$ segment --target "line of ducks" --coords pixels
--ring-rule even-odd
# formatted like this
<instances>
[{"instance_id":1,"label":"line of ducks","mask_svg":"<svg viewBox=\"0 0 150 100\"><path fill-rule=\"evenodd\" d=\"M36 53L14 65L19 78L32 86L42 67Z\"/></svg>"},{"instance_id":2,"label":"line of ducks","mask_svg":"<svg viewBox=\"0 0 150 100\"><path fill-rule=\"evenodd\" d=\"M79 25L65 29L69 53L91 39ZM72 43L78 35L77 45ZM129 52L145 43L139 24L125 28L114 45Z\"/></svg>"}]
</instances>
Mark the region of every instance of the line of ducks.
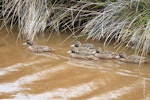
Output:
<instances>
[{"instance_id":1,"label":"line of ducks","mask_svg":"<svg viewBox=\"0 0 150 100\"><path fill-rule=\"evenodd\" d=\"M70 50L66 53L69 53L72 58L81 59L90 59L94 60L107 59L118 59L123 62L132 63L139 64L139 62L142 63L146 63L150 61L145 58L147 57L143 57L136 55L135 55L125 56L127 55L123 52L122 52L118 54L114 52L110 51L105 51L100 48L101 47L95 48L93 44L81 44L81 42L79 41L74 42L71 46L71 50ZM27 40L23 45L28 45L28 47L29 51L38 53L47 52L53 52L54 50L54 49L47 46L38 45L34 45L32 41L31 40Z\"/></svg>"},{"instance_id":2,"label":"line of ducks","mask_svg":"<svg viewBox=\"0 0 150 100\"><path fill-rule=\"evenodd\" d=\"M137 55L132 55L128 56L124 53L126 52L122 52L118 54L114 52L110 51L106 51L102 50L99 46L99 48L95 48L92 44L81 44L81 42L78 41L74 42L71 46L71 50L67 52L69 53L71 57L75 58L90 59L94 60L107 59L118 59L123 62L130 63L140 64L139 63L139 62L141 63L145 63L149 62L148 58L147 60L146 57L142 57Z\"/></svg>"}]
</instances>

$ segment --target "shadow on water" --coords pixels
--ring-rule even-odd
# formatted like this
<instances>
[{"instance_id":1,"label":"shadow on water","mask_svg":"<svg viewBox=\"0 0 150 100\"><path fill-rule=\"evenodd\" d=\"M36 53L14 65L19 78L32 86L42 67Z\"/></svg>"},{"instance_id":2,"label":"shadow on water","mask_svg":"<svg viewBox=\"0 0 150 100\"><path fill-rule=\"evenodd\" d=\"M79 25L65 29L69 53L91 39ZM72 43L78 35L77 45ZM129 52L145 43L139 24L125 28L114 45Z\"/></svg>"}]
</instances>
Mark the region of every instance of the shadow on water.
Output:
<instances>
[{"instance_id":1,"label":"shadow on water","mask_svg":"<svg viewBox=\"0 0 150 100\"><path fill-rule=\"evenodd\" d=\"M104 60L96 61L77 59L70 58L66 52L70 49L69 45L71 44L72 40L71 38L62 44L63 40L69 35L63 34L59 36L55 35L51 37L47 42L46 40L48 36L38 39L37 43L47 45L57 50L53 53L42 53L38 54L29 52L26 47L22 46L23 41L19 41L16 43L17 36L13 35L8 35L6 39L5 31L1 31L0 38L0 72L0 99L36 99L34 100L46 99L75 100L109 100L139 100L143 99L150 100L150 64L143 64L139 67L138 65L134 64L129 64L121 62L117 60ZM102 47L102 44L92 41L88 41L94 43L94 45ZM107 48L110 50L115 50L112 45Z\"/></svg>"}]
</instances>

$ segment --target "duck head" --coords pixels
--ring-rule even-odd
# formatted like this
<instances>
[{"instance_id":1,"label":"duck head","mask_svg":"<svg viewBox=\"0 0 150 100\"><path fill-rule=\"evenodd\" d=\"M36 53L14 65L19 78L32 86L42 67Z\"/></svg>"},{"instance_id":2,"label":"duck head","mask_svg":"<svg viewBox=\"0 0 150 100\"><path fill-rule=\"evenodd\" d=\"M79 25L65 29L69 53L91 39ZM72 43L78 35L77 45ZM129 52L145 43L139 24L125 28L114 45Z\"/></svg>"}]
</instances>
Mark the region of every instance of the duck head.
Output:
<instances>
[{"instance_id":1,"label":"duck head","mask_svg":"<svg viewBox=\"0 0 150 100\"><path fill-rule=\"evenodd\" d=\"M124 52L122 52L119 54L120 58L126 58L126 53Z\"/></svg>"},{"instance_id":2,"label":"duck head","mask_svg":"<svg viewBox=\"0 0 150 100\"><path fill-rule=\"evenodd\" d=\"M34 43L30 40L27 40L26 42L21 45L27 45L32 46L33 44Z\"/></svg>"},{"instance_id":3,"label":"duck head","mask_svg":"<svg viewBox=\"0 0 150 100\"><path fill-rule=\"evenodd\" d=\"M72 47L74 48L70 48L72 49L66 53L79 53L78 49L76 47Z\"/></svg>"},{"instance_id":4,"label":"duck head","mask_svg":"<svg viewBox=\"0 0 150 100\"><path fill-rule=\"evenodd\" d=\"M75 41L77 42L73 42L75 43L70 46L72 47L80 47L81 46L81 42L79 41Z\"/></svg>"},{"instance_id":5,"label":"duck head","mask_svg":"<svg viewBox=\"0 0 150 100\"><path fill-rule=\"evenodd\" d=\"M97 48L96 49L96 53L101 53L102 51L103 50L99 47Z\"/></svg>"},{"instance_id":6,"label":"duck head","mask_svg":"<svg viewBox=\"0 0 150 100\"><path fill-rule=\"evenodd\" d=\"M101 53L102 51L103 50L99 47L95 49L90 53L92 54Z\"/></svg>"}]
</instances>

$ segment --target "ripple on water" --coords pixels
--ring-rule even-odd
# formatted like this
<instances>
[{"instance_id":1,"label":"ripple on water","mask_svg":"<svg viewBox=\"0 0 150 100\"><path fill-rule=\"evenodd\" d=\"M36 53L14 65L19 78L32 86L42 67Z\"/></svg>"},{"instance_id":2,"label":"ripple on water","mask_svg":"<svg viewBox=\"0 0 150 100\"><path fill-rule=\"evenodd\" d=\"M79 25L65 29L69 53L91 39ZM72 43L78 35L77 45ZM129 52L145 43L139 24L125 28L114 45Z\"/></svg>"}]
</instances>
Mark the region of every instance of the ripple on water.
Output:
<instances>
[{"instance_id":1,"label":"ripple on water","mask_svg":"<svg viewBox=\"0 0 150 100\"><path fill-rule=\"evenodd\" d=\"M20 68L34 66L32 65L43 63L48 61L50 60L42 59L38 59L38 60L27 62L14 64L14 65L3 67L5 68L0 68L0 76L6 75L7 74L13 71L18 71Z\"/></svg>"},{"instance_id":2,"label":"ripple on water","mask_svg":"<svg viewBox=\"0 0 150 100\"><path fill-rule=\"evenodd\" d=\"M15 91L16 92L21 90L22 89L21 86L25 84L30 84L35 81L44 79L45 77L46 79L47 74L48 74L52 73L50 74L55 73L58 71L64 70L68 67L59 66L57 66L48 70L47 69L45 70L40 71L33 74L24 76L16 80L15 82L9 83L0 84L0 91L1 93L6 92L4 93L13 92Z\"/></svg>"},{"instance_id":3,"label":"ripple on water","mask_svg":"<svg viewBox=\"0 0 150 100\"><path fill-rule=\"evenodd\" d=\"M95 89L97 89L96 85L95 87L95 82L93 81L94 82L90 82L78 85L79 86L73 86L66 89L67 88L62 88L56 89L52 91L47 92L39 94L28 94L28 97L24 96L23 95L25 94L20 94L20 93L17 95L16 96L14 99L19 99L17 98L24 97L21 99L26 98L24 99L28 98L31 98L36 100L45 99L55 99L56 97L59 98L67 98L65 99L69 98L81 96L94 90Z\"/></svg>"},{"instance_id":4,"label":"ripple on water","mask_svg":"<svg viewBox=\"0 0 150 100\"><path fill-rule=\"evenodd\" d=\"M28 52L27 51L26 47L22 47L20 40L16 46L16 42L15 37L8 37L7 46L2 46L0 52L1 57L0 60L2 61L0 67L0 98L4 98L3 94L6 94L4 99L19 100L26 100L30 99L35 100L47 99L58 100L64 100L77 98L77 100L109 100L113 99L120 100L134 100L145 99L149 100L150 96L150 80L149 76L150 76L149 64L143 64L138 70L138 65L124 63L117 60L102 60L96 61L77 59L73 59L68 56L66 52L70 49L69 42L64 43L62 47L58 45L68 36L64 36L56 40L56 37L55 37L48 41L46 45L53 47L57 50L55 53L39 53L41 54ZM103 47L98 42L94 44ZM3 62L9 60L7 61L11 60L11 62ZM114 48L111 45L110 48Z\"/></svg>"},{"instance_id":5,"label":"ripple on water","mask_svg":"<svg viewBox=\"0 0 150 100\"><path fill-rule=\"evenodd\" d=\"M132 92L138 88L139 88L140 85L142 88L141 80L139 80L134 83L127 86L124 86L118 89L118 87L116 90L112 90L107 92L104 92L104 93L97 96L92 97L87 99L88 100L105 100L118 99L122 96L124 96L122 95L132 94ZM141 90L142 92L142 89Z\"/></svg>"}]
</instances>

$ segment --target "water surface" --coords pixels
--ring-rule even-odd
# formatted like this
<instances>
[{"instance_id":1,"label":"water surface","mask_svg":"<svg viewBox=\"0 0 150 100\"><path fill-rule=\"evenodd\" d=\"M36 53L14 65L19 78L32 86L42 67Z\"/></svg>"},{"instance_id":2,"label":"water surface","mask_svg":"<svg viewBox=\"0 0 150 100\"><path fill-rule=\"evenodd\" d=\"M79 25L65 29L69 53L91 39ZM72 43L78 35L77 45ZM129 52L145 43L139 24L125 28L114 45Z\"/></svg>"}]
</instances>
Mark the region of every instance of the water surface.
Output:
<instances>
[{"instance_id":1,"label":"water surface","mask_svg":"<svg viewBox=\"0 0 150 100\"><path fill-rule=\"evenodd\" d=\"M64 42L62 41L69 36L68 34L56 35L52 36L47 42L47 36L42 38L35 38L37 44L41 44L49 46L55 49L55 53L42 53L38 54L36 53L32 53L28 51L27 47L22 46L23 40L16 42L17 35L13 34L7 34L6 31L1 31L0 34L0 95L0 99L29 100L27 99L34 100L150 100L150 64L142 64L140 67L136 64L129 64L121 62L118 60L105 60L95 61L78 59L74 59L70 58L66 52L70 49L70 45L73 39L70 39ZM98 42L88 41L92 43L96 46L102 47L102 44ZM114 51L115 50L114 45L106 47L106 49ZM80 41L85 42L81 38ZM125 51L129 54L131 52Z\"/></svg>"}]
</instances>

